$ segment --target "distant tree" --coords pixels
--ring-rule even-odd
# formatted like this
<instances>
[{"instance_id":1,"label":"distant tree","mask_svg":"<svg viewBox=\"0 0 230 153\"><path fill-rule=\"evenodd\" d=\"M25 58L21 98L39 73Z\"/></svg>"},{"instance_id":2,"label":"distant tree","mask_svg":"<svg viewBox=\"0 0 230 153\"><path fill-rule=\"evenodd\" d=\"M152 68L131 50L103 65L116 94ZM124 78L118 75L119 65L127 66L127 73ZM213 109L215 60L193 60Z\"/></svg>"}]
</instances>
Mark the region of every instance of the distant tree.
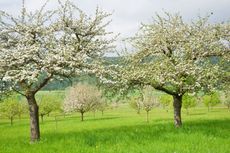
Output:
<instances>
[{"instance_id":1,"label":"distant tree","mask_svg":"<svg viewBox=\"0 0 230 153\"><path fill-rule=\"evenodd\" d=\"M183 100L182 106L185 110L186 108L187 114L189 114L189 108L195 107L197 103L197 99L195 97L188 94L185 94L183 97L182 102Z\"/></svg>"},{"instance_id":2,"label":"distant tree","mask_svg":"<svg viewBox=\"0 0 230 153\"><path fill-rule=\"evenodd\" d=\"M107 27L110 22L107 18L110 14L104 12L97 8L94 15L88 15L81 10L73 3L69 0L64 1L58 0L59 4L57 8L53 10L46 10L44 4L40 9L30 13L25 7L23 2L22 15L18 16L11 15L4 11L0 11L0 79L10 85L8 89L13 90L26 97L29 108L31 140L32 142L40 140L39 115L39 108L35 97L36 93L53 80L61 80L65 78L77 77L83 74L92 74L100 76L103 71L103 56L106 52L111 51L114 47L113 43L115 39L111 32L107 32Z\"/></svg>"},{"instance_id":3,"label":"distant tree","mask_svg":"<svg viewBox=\"0 0 230 153\"><path fill-rule=\"evenodd\" d=\"M64 119L66 117L66 113L67 113L65 110L64 105L65 104L61 103L59 109L60 107L59 112L63 115Z\"/></svg>"},{"instance_id":4,"label":"distant tree","mask_svg":"<svg viewBox=\"0 0 230 153\"><path fill-rule=\"evenodd\" d=\"M119 101L121 100L113 99L111 101L110 107L111 109L115 109L119 107Z\"/></svg>"},{"instance_id":5,"label":"distant tree","mask_svg":"<svg viewBox=\"0 0 230 153\"><path fill-rule=\"evenodd\" d=\"M173 100L172 96L164 94L162 95L160 95L159 101L163 108L164 109L166 109L167 113L170 105L170 103L171 105Z\"/></svg>"},{"instance_id":6,"label":"distant tree","mask_svg":"<svg viewBox=\"0 0 230 153\"><path fill-rule=\"evenodd\" d=\"M230 112L230 91L228 90L227 90L223 91L223 93L221 95L221 100L222 102L228 109Z\"/></svg>"},{"instance_id":7,"label":"distant tree","mask_svg":"<svg viewBox=\"0 0 230 153\"><path fill-rule=\"evenodd\" d=\"M143 108L146 112L146 121L149 122L149 113L153 108L154 107L159 105L159 103L156 97L157 96L153 94L153 88L151 86L148 86L144 87L144 88L142 92L143 99L142 100L142 106Z\"/></svg>"},{"instance_id":8,"label":"distant tree","mask_svg":"<svg viewBox=\"0 0 230 153\"><path fill-rule=\"evenodd\" d=\"M21 120L21 116L26 113L28 113L28 106L25 101L19 101L18 106L17 112L19 120L20 118Z\"/></svg>"},{"instance_id":9,"label":"distant tree","mask_svg":"<svg viewBox=\"0 0 230 153\"><path fill-rule=\"evenodd\" d=\"M138 115L139 113L140 115L140 113L142 106L142 102L140 101L140 97L136 96L131 96L133 97L129 98L129 103L130 107L136 110Z\"/></svg>"},{"instance_id":10,"label":"distant tree","mask_svg":"<svg viewBox=\"0 0 230 153\"><path fill-rule=\"evenodd\" d=\"M97 108L98 111L101 111L102 117L104 114L105 109L106 110L108 106L107 99L106 98L102 98L99 102Z\"/></svg>"},{"instance_id":11,"label":"distant tree","mask_svg":"<svg viewBox=\"0 0 230 153\"><path fill-rule=\"evenodd\" d=\"M24 106L20 103L22 102L18 102L15 97L16 96L11 96L6 98L5 98L1 104L0 105L0 113L4 116L5 116L10 119L10 122L12 126L13 124L14 117L20 114L20 116L22 112L25 112L25 110L22 110L26 108L21 106Z\"/></svg>"},{"instance_id":12,"label":"distant tree","mask_svg":"<svg viewBox=\"0 0 230 153\"><path fill-rule=\"evenodd\" d=\"M38 103L40 110L39 115L40 113L41 120L43 123L43 119L45 115L48 115L48 117L51 112L59 110L60 108L59 109L61 101L60 100L58 97L58 95L47 95L42 97L41 97L39 101L38 99Z\"/></svg>"},{"instance_id":13,"label":"distant tree","mask_svg":"<svg viewBox=\"0 0 230 153\"><path fill-rule=\"evenodd\" d=\"M209 112L211 110L209 109L221 102L219 94L216 92L212 92L203 96L203 102L204 104L208 109Z\"/></svg>"},{"instance_id":14,"label":"distant tree","mask_svg":"<svg viewBox=\"0 0 230 153\"><path fill-rule=\"evenodd\" d=\"M84 119L84 113L88 112L92 110L97 106L101 99L101 92L94 86L92 86L84 84L79 84L77 85L68 89L66 95L64 102L64 108L65 112L79 112L81 115L81 121L85 120Z\"/></svg>"},{"instance_id":15,"label":"distant tree","mask_svg":"<svg viewBox=\"0 0 230 153\"><path fill-rule=\"evenodd\" d=\"M100 98L102 99L98 99L98 102L96 102L94 107L92 107L91 111L92 111L94 115L94 119L97 111L98 111L102 112L101 113L103 117L104 112L106 109L108 105L106 99L104 98Z\"/></svg>"}]
</instances>

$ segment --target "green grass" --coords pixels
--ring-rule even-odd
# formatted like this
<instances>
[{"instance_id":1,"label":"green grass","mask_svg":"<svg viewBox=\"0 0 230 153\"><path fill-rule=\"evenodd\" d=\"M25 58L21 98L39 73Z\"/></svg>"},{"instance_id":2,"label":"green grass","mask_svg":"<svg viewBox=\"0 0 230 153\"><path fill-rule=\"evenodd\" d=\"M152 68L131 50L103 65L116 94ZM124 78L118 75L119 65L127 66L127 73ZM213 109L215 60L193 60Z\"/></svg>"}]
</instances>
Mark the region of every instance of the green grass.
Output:
<instances>
[{"instance_id":1,"label":"green grass","mask_svg":"<svg viewBox=\"0 0 230 153\"><path fill-rule=\"evenodd\" d=\"M63 116L58 116L57 126L52 115L44 118L44 123L41 123L41 141L38 143L30 144L29 139L29 120L25 118L21 120L16 119L12 127L7 119L0 119L0 153L230 153L230 113L224 108L214 108L208 113L206 108L198 107L191 110L189 116L183 109L183 127L179 129L175 129L173 125L173 113L171 109L169 112L161 109L152 109L150 116L150 123L145 123L145 113L143 110L140 115L136 114L134 110L130 109L127 105L124 104L115 109L106 111L103 117L100 112L96 112L96 117L94 118L92 113L87 113L84 122L80 121L79 113L64 118Z\"/></svg>"}]
</instances>

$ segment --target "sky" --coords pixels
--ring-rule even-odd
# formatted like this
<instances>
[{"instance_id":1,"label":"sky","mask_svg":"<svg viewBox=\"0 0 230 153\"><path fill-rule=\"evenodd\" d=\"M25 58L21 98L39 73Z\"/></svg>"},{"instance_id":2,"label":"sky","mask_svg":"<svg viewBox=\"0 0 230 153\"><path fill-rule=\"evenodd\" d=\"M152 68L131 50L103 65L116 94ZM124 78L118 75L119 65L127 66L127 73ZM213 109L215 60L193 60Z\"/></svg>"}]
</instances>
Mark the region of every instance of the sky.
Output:
<instances>
[{"instance_id":1,"label":"sky","mask_svg":"<svg viewBox=\"0 0 230 153\"><path fill-rule=\"evenodd\" d=\"M92 14L93 15L97 6L103 10L113 14L110 18L114 21L108 27L109 31L113 31L115 33L120 33L119 40L129 37L133 36L138 30L140 26L140 23L149 23L153 21L153 18L156 13L162 14L164 11L172 13L180 13L183 18L187 21L194 19L199 15L204 16L213 13L210 19L210 22L214 22L230 21L230 0L72 0L78 7L88 14ZM19 15L21 8L22 0L0 0L0 9L11 13L17 15ZM42 6L46 0L25 0L26 6L31 11L38 9ZM57 0L50 0L47 9L57 7ZM120 40L118 44L122 45Z\"/></svg>"}]
</instances>

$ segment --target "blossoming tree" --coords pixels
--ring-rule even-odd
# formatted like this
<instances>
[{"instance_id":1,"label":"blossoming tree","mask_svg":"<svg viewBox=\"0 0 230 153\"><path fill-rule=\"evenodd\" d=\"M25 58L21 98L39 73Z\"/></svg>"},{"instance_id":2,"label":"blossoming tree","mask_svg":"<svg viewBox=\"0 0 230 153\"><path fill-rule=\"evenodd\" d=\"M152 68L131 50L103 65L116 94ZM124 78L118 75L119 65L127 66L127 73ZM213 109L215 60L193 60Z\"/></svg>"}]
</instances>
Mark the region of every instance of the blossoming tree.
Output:
<instances>
[{"instance_id":1,"label":"blossoming tree","mask_svg":"<svg viewBox=\"0 0 230 153\"><path fill-rule=\"evenodd\" d=\"M64 103L64 111L67 112L79 112L81 115L81 121L84 121L84 113L94 110L100 105L102 99L101 96L102 96L101 93L96 87L84 84L79 84L71 88L70 86L70 88L67 93L66 96Z\"/></svg>"},{"instance_id":2,"label":"blossoming tree","mask_svg":"<svg viewBox=\"0 0 230 153\"><path fill-rule=\"evenodd\" d=\"M143 24L139 32L131 39L131 43L137 52L126 55L127 63L122 65L119 71L119 77L113 79L119 78L123 85L122 88L128 88L137 85L149 85L172 96L173 97L174 117L175 126L178 127L182 126L181 115L182 98L185 93L193 93L199 90L211 90L218 79L218 77L221 73L221 68L218 64L218 57L224 57L229 56L229 49L228 45L230 41L230 27L228 23L215 24L211 24L207 21L209 17L201 18L201 16L198 20L191 22L184 22L181 16L177 14L173 15L166 13L164 17L157 15L153 23L147 24Z\"/></svg>"},{"instance_id":3,"label":"blossoming tree","mask_svg":"<svg viewBox=\"0 0 230 153\"><path fill-rule=\"evenodd\" d=\"M2 79L5 83L10 84L10 89L26 97L29 106L30 118L31 141L36 141L40 139L39 120L39 109L34 95L39 91L53 79L60 79L63 77L68 77L77 76L83 73L85 74L92 73L100 73L101 68L100 64L100 60L106 51L111 50L114 37L110 36L112 33L106 31L106 27L111 22L106 19L110 14L105 13L97 8L94 16L88 16L68 0L64 3L59 0L59 7L54 10L45 10L45 4L40 10L33 12L28 12L24 6L22 9L22 15L18 17L13 16L3 11L0 11L0 59L1 65L0 67Z\"/></svg>"}]
</instances>

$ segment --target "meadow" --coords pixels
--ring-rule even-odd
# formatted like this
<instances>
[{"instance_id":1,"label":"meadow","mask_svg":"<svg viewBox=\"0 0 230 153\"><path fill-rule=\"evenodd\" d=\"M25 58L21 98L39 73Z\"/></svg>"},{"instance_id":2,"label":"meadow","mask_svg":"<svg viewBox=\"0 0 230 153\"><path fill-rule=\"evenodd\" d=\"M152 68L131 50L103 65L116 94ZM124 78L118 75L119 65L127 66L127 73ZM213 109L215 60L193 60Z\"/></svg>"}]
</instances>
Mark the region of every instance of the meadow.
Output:
<instances>
[{"instance_id":1,"label":"meadow","mask_svg":"<svg viewBox=\"0 0 230 153\"><path fill-rule=\"evenodd\" d=\"M40 124L41 132L41 142L31 144L29 136L29 119L26 115L21 119L15 119L13 126L11 126L8 119L1 117L0 120L0 153L230 153L230 113L227 109L221 105L213 108L208 112L207 108L202 106L196 107L191 109L188 115L185 110L182 111L183 127L176 129L173 124L173 112L172 107L168 112L161 108L154 108L150 113L150 120L148 124L146 121L146 115L144 111L138 114L125 103L120 103L117 108L109 109L106 110L103 115L99 112L96 112L95 117L92 112L86 113L85 121L81 122L79 113L70 114L66 116L59 114L53 113L48 117L44 117L44 122Z\"/></svg>"}]
</instances>

